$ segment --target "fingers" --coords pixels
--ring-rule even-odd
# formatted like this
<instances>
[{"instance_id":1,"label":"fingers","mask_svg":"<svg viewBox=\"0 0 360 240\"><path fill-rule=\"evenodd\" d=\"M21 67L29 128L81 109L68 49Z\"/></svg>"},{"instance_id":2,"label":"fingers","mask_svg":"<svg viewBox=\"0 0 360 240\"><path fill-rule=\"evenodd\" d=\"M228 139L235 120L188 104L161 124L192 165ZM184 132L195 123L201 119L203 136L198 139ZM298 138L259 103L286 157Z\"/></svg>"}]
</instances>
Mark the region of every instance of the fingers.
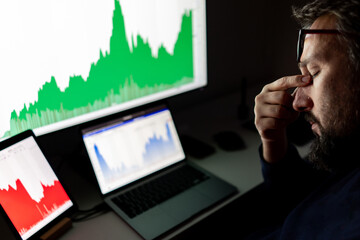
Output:
<instances>
[{"instance_id":1,"label":"fingers","mask_svg":"<svg viewBox=\"0 0 360 240\"><path fill-rule=\"evenodd\" d=\"M281 78L265 86L260 94L255 99L255 106L254 110L255 114L255 124L262 138L262 139L273 140L278 140L275 138L281 138L286 127L298 117L298 113L293 109L292 104L294 99L292 95L288 90L292 88L303 87L311 83L311 77L309 76L295 75L297 76L290 76Z\"/></svg>"},{"instance_id":2,"label":"fingers","mask_svg":"<svg viewBox=\"0 0 360 240\"><path fill-rule=\"evenodd\" d=\"M255 108L255 112L259 115L263 117L270 118L280 119L289 120L293 119L293 116L295 111L285 106L281 105L268 104L266 107L262 107L261 105L256 105Z\"/></svg>"},{"instance_id":3,"label":"fingers","mask_svg":"<svg viewBox=\"0 0 360 240\"><path fill-rule=\"evenodd\" d=\"M284 91L291 88L302 87L308 85L311 81L311 76L307 75L306 76L302 75L297 75L295 76L289 76L281 78L265 86L263 90L266 91Z\"/></svg>"},{"instance_id":4,"label":"fingers","mask_svg":"<svg viewBox=\"0 0 360 240\"><path fill-rule=\"evenodd\" d=\"M268 108L264 108L262 112L257 111L255 119L255 124L259 132L262 137L267 138L265 135L268 131L269 130L282 130L284 129L292 122L298 117L299 113L295 111L291 111L282 107L279 107L279 110L272 110L272 106Z\"/></svg>"},{"instance_id":5,"label":"fingers","mask_svg":"<svg viewBox=\"0 0 360 240\"><path fill-rule=\"evenodd\" d=\"M285 107L292 108L293 96L288 93L285 91L279 91L275 92L263 92L256 97L255 102L263 103L268 104L281 105Z\"/></svg>"}]
</instances>

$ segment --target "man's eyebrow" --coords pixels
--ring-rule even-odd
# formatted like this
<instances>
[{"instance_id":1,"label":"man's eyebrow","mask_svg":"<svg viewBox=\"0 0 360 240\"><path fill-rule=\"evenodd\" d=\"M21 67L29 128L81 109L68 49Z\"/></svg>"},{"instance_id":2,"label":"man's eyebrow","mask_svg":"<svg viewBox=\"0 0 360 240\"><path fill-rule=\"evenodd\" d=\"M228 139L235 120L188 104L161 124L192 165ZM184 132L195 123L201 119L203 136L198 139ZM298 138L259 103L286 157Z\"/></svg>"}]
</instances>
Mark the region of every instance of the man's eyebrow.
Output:
<instances>
[{"instance_id":1,"label":"man's eyebrow","mask_svg":"<svg viewBox=\"0 0 360 240\"><path fill-rule=\"evenodd\" d=\"M308 64L309 62L308 58L307 60L299 62L298 65L299 69L305 68Z\"/></svg>"},{"instance_id":2,"label":"man's eyebrow","mask_svg":"<svg viewBox=\"0 0 360 240\"><path fill-rule=\"evenodd\" d=\"M320 54L315 54L313 55L312 55L308 57L304 60L298 63L298 65L299 69L306 68L309 63L311 62L324 60L324 56Z\"/></svg>"}]
</instances>

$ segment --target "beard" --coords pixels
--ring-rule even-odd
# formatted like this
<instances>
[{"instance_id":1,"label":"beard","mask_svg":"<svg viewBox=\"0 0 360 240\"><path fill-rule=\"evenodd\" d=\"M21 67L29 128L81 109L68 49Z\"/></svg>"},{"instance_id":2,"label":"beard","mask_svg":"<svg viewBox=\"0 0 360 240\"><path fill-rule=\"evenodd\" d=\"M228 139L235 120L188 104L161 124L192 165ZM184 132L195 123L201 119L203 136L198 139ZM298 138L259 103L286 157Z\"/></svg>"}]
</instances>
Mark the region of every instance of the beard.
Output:
<instances>
[{"instance_id":1,"label":"beard","mask_svg":"<svg viewBox=\"0 0 360 240\"><path fill-rule=\"evenodd\" d=\"M309 156L308 154L309 161L313 163L316 168L320 170L324 170L328 172L337 172L343 170L348 169L355 165L358 160L354 158L355 156L355 150L357 146L353 143L358 141L355 136L342 137L335 137L325 133L321 136L316 136L311 146L311 150Z\"/></svg>"},{"instance_id":2,"label":"beard","mask_svg":"<svg viewBox=\"0 0 360 240\"><path fill-rule=\"evenodd\" d=\"M359 161L356 157L360 146L360 132L357 124L351 125L353 126L350 130L348 125L346 130L341 128L341 127L333 122L333 125L326 130L311 113L305 113L305 119L307 120L316 123L319 127L321 135L315 135L308 157L309 161L314 164L314 167L320 170L324 170L328 172L336 172L353 168L355 166L359 165ZM351 121L356 119L346 119ZM347 134L339 134L339 132L345 133Z\"/></svg>"}]
</instances>

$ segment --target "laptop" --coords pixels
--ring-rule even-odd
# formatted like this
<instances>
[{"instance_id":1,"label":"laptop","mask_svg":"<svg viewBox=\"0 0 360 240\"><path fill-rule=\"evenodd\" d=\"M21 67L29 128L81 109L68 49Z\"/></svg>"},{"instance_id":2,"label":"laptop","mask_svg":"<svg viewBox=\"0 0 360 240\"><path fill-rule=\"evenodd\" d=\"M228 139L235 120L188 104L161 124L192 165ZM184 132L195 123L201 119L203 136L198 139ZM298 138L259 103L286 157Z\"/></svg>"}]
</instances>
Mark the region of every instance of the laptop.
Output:
<instances>
[{"instance_id":1,"label":"laptop","mask_svg":"<svg viewBox=\"0 0 360 240\"><path fill-rule=\"evenodd\" d=\"M159 237L193 217L237 192L236 187L193 164L187 161L169 108L165 105L159 105L135 110L117 119L101 123L82 129L82 136L96 179L105 202L126 222L141 236L146 239L154 239Z\"/></svg>"},{"instance_id":2,"label":"laptop","mask_svg":"<svg viewBox=\"0 0 360 240\"><path fill-rule=\"evenodd\" d=\"M32 131L29 130L1 142L0 143L0 215L3 216L17 239L28 240L42 239L42 236L48 236L48 230L56 224L62 222L75 210L75 206L58 178L52 169L40 148Z\"/></svg>"}]
</instances>

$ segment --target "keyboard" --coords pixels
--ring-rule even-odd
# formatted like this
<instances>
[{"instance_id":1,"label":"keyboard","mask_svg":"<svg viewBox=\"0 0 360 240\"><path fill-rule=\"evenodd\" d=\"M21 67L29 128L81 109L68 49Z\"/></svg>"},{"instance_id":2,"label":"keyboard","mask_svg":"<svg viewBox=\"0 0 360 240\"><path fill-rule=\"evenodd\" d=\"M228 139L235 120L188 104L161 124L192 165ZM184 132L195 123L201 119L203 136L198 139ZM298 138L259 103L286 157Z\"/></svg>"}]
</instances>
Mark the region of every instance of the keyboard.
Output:
<instances>
[{"instance_id":1,"label":"keyboard","mask_svg":"<svg viewBox=\"0 0 360 240\"><path fill-rule=\"evenodd\" d=\"M144 184L139 186L113 198L112 201L131 218L133 218L138 215L159 204L172 197L209 178L207 175L200 171L187 165L183 166Z\"/></svg>"}]
</instances>

